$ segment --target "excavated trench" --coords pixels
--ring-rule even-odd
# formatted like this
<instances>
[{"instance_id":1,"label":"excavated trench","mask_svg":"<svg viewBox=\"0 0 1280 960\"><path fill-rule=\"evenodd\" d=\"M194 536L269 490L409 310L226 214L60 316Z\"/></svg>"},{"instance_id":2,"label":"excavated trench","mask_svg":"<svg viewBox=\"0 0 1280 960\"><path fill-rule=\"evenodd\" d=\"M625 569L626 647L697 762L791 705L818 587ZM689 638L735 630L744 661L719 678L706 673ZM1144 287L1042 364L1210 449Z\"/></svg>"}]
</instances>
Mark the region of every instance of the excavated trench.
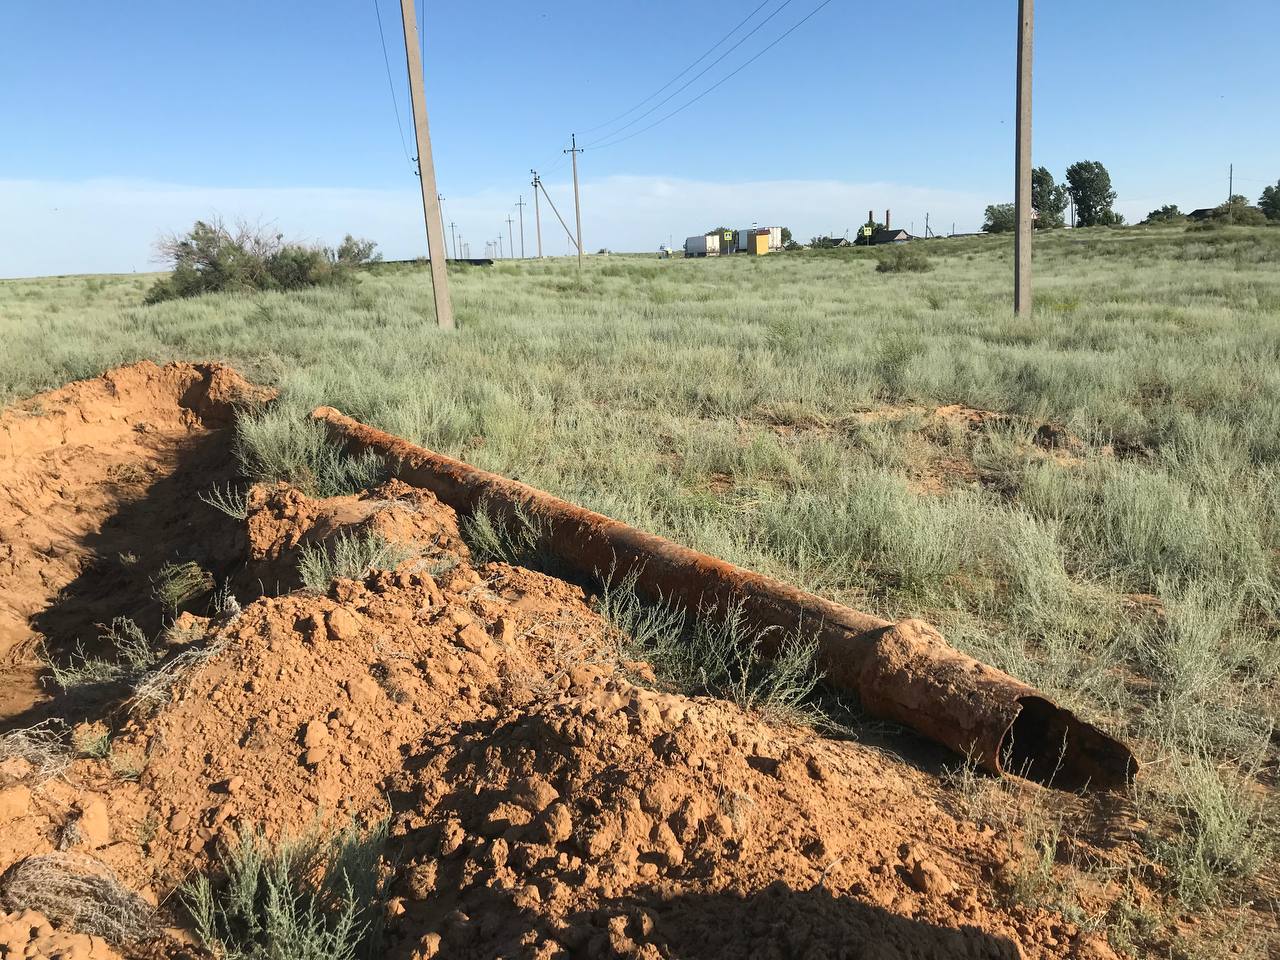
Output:
<instances>
[{"instance_id":1,"label":"excavated trench","mask_svg":"<svg viewBox=\"0 0 1280 960\"><path fill-rule=\"evenodd\" d=\"M199 502L198 496L236 475L230 448L236 406L269 396L226 368L214 365L144 363L110 372L101 379L77 382L3 412L0 424L0 726L22 727L50 716L72 717L95 710L113 691L82 689L72 704L59 695L42 664L46 659L65 664L101 651L101 637L116 618L130 618L150 637L159 633L166 606L156 596L162 589L161 570L200 569L208 582L191 586L184 605L200 605L244 565L243 535L236 520Z\"/></svg>"}]
</instances>

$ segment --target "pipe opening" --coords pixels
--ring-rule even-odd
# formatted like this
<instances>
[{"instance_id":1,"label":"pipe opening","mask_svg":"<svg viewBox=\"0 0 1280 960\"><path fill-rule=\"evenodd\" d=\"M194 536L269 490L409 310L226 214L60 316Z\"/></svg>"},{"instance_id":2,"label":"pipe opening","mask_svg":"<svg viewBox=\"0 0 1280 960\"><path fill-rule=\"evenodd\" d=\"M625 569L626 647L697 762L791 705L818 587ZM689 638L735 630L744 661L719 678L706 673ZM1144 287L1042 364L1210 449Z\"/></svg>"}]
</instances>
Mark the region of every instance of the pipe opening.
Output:
<instances>
[{"instance_id":1,"label":"pipe opening","mask_svg":"<svg viewBox=\"0 0 1280 960\"><path fill-rule=\"evenodd\" d=\"M1119 789L1130 783L1136 771L1136 762L1128 748L1067 711L1040 697L1028 696L1019 699L1020 712L1005 734L1000 747L1001 768L1007 772L1045 785L1067 790L1094 789Z\"/></svg>"}]
</instances>

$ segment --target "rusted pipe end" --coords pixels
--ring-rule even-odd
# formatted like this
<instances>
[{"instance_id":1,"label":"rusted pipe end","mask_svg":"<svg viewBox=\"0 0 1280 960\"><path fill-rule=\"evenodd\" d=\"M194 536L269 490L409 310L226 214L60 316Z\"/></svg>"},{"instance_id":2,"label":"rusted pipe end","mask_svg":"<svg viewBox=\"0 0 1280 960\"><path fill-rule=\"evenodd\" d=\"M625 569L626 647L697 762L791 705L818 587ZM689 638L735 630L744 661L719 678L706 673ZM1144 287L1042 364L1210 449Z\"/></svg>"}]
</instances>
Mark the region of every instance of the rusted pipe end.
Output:
<instances>
[{"instance_id":1,"label":"rusted pipe end","mask_svg":"<svg viewBox=\"0 0 1280 960\"><path fill-rule=\"evenodd\" d=\"M920 620L905 620L864 639L872 641L874 654L864 657L856 675L844 677L858 692L865 710L906 725L968 757L975 764L994 773L1008 773L1065 789L1120 789L1132 781L1138 767L1130 749L1054 703L1036 689L951 647L934 627Z\"/></svg>"},{"instance_id":2,"label":"rusted pipe end","mask_svg":"<svg viewBox=\"0 0 1280 960\"><path fill-rule=\"evenodd\" d=\"M1038 695L1029 695L1018 698L1019 712L1001 740L997 756L997 768L1048 785L1070 790L1096 789L1105 790L1121 790L1131 783L1137 772L1137 760L1126 746L1073 714Z\"/></svg>"}]
</instances>

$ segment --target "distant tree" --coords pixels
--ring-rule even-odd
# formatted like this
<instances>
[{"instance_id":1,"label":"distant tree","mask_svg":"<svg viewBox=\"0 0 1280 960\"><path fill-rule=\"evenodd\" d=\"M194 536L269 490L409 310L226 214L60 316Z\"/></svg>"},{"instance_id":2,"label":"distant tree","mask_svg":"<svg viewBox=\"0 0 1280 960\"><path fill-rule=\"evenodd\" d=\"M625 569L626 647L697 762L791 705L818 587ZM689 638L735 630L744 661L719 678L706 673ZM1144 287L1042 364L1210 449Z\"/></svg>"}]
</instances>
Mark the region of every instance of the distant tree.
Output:
<instances>
[{"instance_id":1,"label":"distant tree","mask_svg":"<svg viewBox=\"0 0 1280 960\"><path fill-rule=\"evenodd\" d=\"M985 212L985 220L982 228L984 232L996 234L1014 231L1016 224L1015 204L1009 203L988 205Z\"/></svg>"},{"instance_id":2,"label":"distant tree","mask_svg":"<svg viewBox=\"0 0 1280 960\"><path fill-rule=\"evenodd\" d=\"M1162 223L1179 222L1186 219L1176 204L1167 204L1150 212L1144 222L1149 223Z\"/></svg>"},{"instance_id":3,"label":"distant tree","mask_svg":"<svg viewBox=\"0 0 1280 960\"><path fill-rule=\"evenodd\" d=\"M1049 170L1042 166L1034 170L1032 176L1032 205L1038 215L1034 222L1035 229L1049 229L1064 227L1064 212L1067 208L1068 198L1066 187L1057 183Z\"/></svg>"},{"instance_id":4,"label":"distant tree","mask_svg":"<svg viewBox=\"0 0 1280 960\"><path fill-rule=\"evenodd\" d=\"M383 258L381 252L375 252L377 244L373 241L361 238L354 238L351 234L347 234L335 252L334 257L337 263L348 265L355 265L373 262L380 262Z\"/></svg>"},{"instance_id":5,"label":"distant tree","mask_svg":"<svg viewBox=\"0 0 1280 960\"><path fill-rule=\"evenodd\" d=\"M1247 198L1242 195L1232 195L1227 202L1216 207L1211 215L1213 220L1220 223L1239 225L1262 225L1266 223L1268 218L1263 210L1249 205Z\"/></svg>"},{"instance_id":6,"label":"distant tree","mask_svg":"<svg viewBox=\"0 0 1280 960\"><path fill-rule=\"evenodd\" d=\"M791 229L788 227L781 227L781 241L784 248L786 248L793 243L793 235Z\"/></svg>"},{"instance_id":7,"label":"distant tree","mask_svg":"<svg viewBox=\"0 0 1280 960\"><path fill-rule=\"evenodd\" d=\"M811 239L809 246L813 249L824 249L835 248L846 245L848 241L842 237L819 236Z\"/></svg>"},{"instance_id":8,"label":"distant tree","mask_svg":"<svg viewBox=\"0 0 1280 960\"><path fill-rule=\"evenodd\" d=\"M1082 227L1112 225L1124 222L1111 208L1116 198L1109 174L1100 161L1080 161L1067 168L1067 189L1074 202L1077 225Z\"/></svg>"},{"instance_id":9,"label":"distant tree","mask_svg":"<svg viewBox=\"0 0 1280 960\"><path fill-rule=\"evenodd\" d=\"M710 235L714 234L722 236L725 232L729 232L729 227L721 226L708 231L707 231L705 235Z\"/></svg>"},{"instance_id":10,"label":"distant tree","mask_svg":"<svg viewBox=\"0 0 1280 960\"><path fill-rule=\"evenodd\" d=\"M1280 220L1280 180L1276 185L1265 187L1259 199L1258 205L1269 220Z\"/></svg>"},{"instance_id":11,"label":"distant tree","mask_svg":"<svg viewBox=\"0 0 1280 960\"><path fill-rule=\"evenodd\" d=\"M871 245L871 237L864 235L865 228L870 228L872 234L880 230L884 229L884 224L873 219L871 219L857 229L852 243L857 246Z\"/></svg>"}]
</instances>

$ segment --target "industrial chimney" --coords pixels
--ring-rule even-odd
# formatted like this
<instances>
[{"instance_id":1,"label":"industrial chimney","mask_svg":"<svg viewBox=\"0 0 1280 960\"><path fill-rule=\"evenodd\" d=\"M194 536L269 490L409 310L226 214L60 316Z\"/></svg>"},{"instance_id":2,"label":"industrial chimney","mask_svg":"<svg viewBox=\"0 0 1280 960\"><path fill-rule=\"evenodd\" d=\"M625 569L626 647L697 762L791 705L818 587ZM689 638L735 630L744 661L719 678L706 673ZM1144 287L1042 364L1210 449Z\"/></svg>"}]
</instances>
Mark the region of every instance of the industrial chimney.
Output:
<instances>
[{"instance_id":1,"label":"industrial chimney","mask_svg":"<svg viewBox=\"0 0 1280 960\"><path fill-rule=\"evenodd\" d=\"M874 224L874 214L872 210L869 210L868 213L867 224Z\"/></svg>"},{"instance_id":2,"label":"industrial chimney","mask_svg":"<svg viewBox=\"0 0 1280 960\"><path fill-rule=\"evenodd\" d=\"M886 208L884 225L886 230L890 229L891 224L890 219L890 210Z\"/></svg>"}]
</instances>

